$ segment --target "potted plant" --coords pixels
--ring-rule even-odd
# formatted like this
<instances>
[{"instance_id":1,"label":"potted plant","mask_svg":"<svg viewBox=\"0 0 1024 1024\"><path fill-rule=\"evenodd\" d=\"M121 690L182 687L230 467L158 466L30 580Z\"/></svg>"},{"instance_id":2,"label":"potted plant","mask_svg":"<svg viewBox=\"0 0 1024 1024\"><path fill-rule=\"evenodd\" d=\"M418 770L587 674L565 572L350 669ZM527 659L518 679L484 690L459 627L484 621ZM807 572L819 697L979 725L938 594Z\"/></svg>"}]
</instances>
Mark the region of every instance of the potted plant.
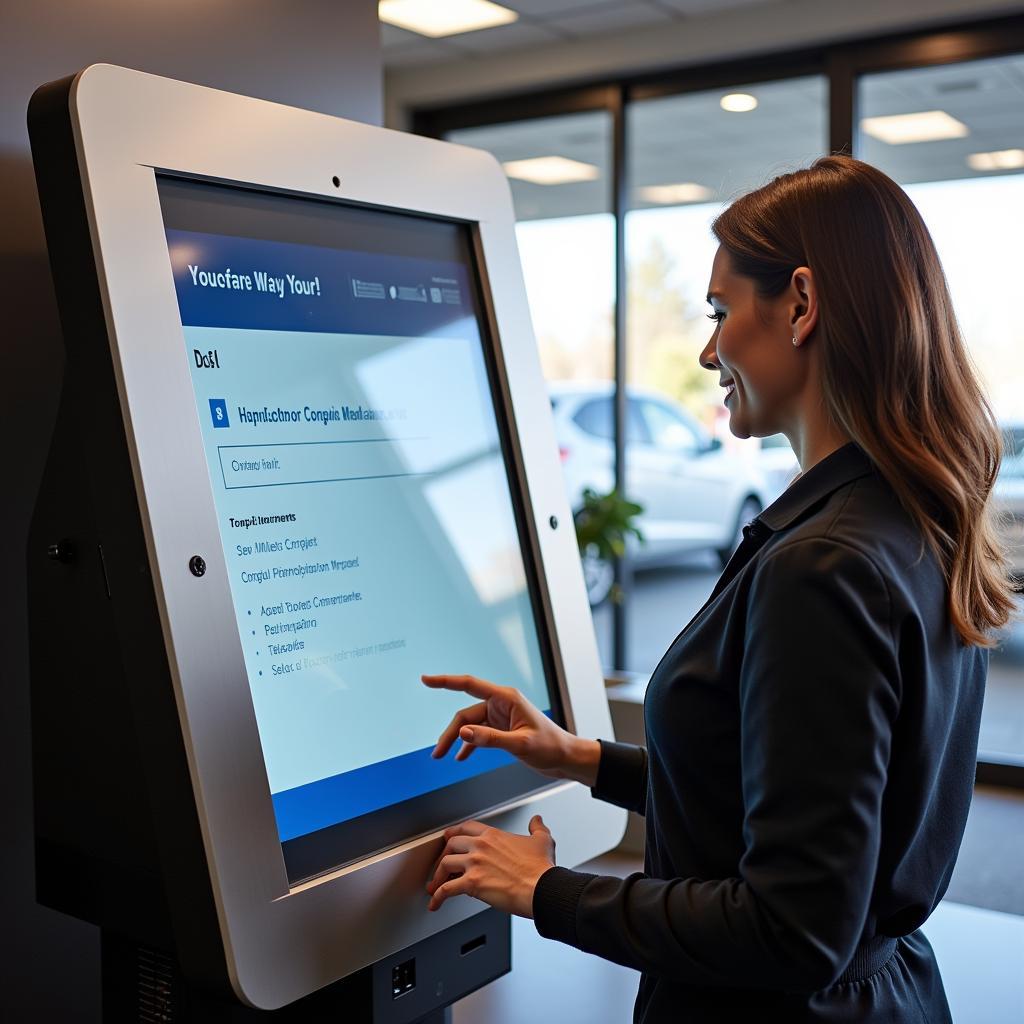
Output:
<instances>
[{"instance_id":1,"label":"potted plant","mask_svg":"<svg viewBox=\"0 0 1024 1024\"><path fill-rule=\"evenodd\" d=\"M615 488L603 495L590 488L583 488L583 504L574 514L574 523L590 607L596 607L609 598L615 603L620 603L624 594L614 581L613 560L625 554L627 534L633 534L640 543L644 542L643 534L633 521L643 511L643 507L620 496Z\"/></svg>"}]
</instances>

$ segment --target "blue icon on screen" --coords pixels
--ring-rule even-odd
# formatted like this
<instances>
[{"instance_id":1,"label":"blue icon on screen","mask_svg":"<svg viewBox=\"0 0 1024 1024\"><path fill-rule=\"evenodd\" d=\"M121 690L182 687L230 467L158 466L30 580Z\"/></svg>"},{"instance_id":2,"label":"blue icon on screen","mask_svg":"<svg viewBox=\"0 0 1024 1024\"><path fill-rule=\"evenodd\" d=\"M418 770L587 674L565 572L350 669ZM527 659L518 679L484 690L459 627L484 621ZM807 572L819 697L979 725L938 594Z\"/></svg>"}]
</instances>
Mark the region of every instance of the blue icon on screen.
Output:
<instances>
[{"instance_id":1,"label":"blue icon on screen","mask_svg":"<svg viewBox=\"0 0 1024 1024\"><path fill-rule=\"evenodd\" d=\"M228 410L227 412L226 400L219 398L211 398L209 401L213 426L216 428L224 428L229 427Z\"/></svg>"}]
</instances>

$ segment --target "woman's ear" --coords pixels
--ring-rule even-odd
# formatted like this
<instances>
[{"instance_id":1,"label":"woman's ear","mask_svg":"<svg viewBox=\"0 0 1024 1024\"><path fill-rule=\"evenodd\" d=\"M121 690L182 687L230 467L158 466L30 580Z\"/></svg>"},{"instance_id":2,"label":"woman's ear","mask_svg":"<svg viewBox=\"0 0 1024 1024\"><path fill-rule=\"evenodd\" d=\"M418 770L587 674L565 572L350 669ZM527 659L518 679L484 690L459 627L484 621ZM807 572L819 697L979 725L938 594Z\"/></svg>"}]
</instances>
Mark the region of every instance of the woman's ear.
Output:
<instances>
[{"instance_id":1,"label":"woman's ear","mask_svg":"<svg viewBox=\"0 0 1024 1024\"><path fill-rule=\"evenodd\" d=\"M802 345L813 332L818 320L818 302L816 284L812 269L806 266L800 266L795 269L791 277L789 311L790 315L789 326L792 335L796 340L795 345Z\"/></svg>"}]
</instances>

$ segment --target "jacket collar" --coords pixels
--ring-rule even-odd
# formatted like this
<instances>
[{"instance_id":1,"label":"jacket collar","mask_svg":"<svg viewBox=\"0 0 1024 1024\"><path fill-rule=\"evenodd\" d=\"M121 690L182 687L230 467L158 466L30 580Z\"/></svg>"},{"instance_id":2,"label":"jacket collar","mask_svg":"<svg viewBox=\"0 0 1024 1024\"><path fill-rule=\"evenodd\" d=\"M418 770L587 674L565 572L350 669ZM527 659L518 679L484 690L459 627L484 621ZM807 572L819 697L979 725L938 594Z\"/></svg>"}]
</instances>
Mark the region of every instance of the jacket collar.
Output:
<instances>
[{"instance_id":1,"label":"jacket collar","mask_svg":"<svg viewBox=\"0 0 1024 1024\"><path fill-rule=\"evenodd\" d=\"M755 517L774 532L785 529L843 485L873 472L873 463L860 446L851 441L834 451L814 465L791 484L769 507Z\"/></svg>"}]
</instances>

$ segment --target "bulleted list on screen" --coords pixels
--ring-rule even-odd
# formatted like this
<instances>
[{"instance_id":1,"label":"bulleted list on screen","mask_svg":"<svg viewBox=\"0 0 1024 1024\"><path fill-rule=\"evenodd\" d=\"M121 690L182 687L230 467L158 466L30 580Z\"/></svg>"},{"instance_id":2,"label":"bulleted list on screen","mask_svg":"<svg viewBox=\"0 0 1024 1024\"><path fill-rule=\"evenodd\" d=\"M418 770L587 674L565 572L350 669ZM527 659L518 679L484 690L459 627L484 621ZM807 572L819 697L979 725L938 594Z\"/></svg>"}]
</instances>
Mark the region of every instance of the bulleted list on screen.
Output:
<instances>
[{"instance_id":1,"label":"bulleted list on screen","mask_svg":"<svg viewBox=\"0 0 1024 1024\"><path fill-rule=\"evenodd\" d=\"M341 557L323 556L319 536L311 535L288 536L236 542L232 557L250 630L254 658L263 658L271 677L288 676L354 659L365 658L403 648L407 641L399 637L327 651L317 649L326 629L328 643L337 634L346 609L367 599L359 583L361 563L358 553ZM280 584L289 586L289 597L280 597Z\"/></svg>"}]
</instances>

